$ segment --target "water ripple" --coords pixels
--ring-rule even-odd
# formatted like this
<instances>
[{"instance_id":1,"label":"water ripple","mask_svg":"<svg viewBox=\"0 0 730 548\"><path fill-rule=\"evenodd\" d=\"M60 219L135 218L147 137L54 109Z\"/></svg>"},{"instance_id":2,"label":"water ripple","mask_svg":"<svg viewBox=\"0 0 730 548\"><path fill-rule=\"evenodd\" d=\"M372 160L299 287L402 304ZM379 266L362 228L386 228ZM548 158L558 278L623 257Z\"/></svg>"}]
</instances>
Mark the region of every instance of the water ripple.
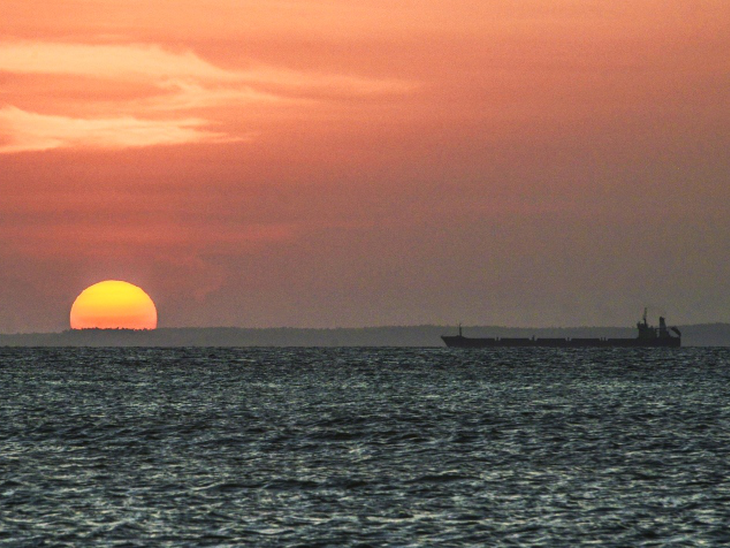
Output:
<instances>
[{"instance_id":1,"label":"water ripple","mask_svg":"<svg viewBox=\"0 0 730 548\"><path fill-rule=\"evenodd\" d=\"M0 545L9 546L516 546L590 545L613 546L716 546L730 543L727 527L730 484L730 349L684 349L670 352L640 349L504 349L467 352L442 349L0 349L0 381L4 391L0 412Z\"/></svg>"}]
</instances>

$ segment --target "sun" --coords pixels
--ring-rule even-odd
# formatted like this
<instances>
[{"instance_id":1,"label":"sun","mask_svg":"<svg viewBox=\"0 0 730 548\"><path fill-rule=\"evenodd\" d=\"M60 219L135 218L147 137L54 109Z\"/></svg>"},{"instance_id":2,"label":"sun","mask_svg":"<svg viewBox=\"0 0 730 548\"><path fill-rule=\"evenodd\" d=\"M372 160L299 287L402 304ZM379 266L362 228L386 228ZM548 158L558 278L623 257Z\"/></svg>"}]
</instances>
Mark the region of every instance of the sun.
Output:
<instances>
[{"instance_id":1,"label":"sun","mask_svg":"<svg viewBox=\"0 0 730 548\"><path fill-rule=\"evenodd\" d=\"M70 313L70 325L72 329L155 329L157 325L157 311L154 303L144 290L128 282L116 280L106 280L90 286L80 293L72 305Z\"/></svg>"}]
</instances>

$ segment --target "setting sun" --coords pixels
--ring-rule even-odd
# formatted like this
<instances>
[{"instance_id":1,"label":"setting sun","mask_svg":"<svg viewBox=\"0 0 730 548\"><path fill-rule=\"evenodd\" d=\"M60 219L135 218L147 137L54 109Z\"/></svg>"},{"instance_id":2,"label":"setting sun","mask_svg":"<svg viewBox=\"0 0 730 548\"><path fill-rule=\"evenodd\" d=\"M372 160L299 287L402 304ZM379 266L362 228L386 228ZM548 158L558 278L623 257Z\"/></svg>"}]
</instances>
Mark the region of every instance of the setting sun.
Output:
<instances>
[{"instance_id":1,"label":"setting sun","mask_svg":"<svg viewBox=\"0 0 730 548\"><path fill-rule=\"evenodd\" d=\"M155 329L157 325L157 311L154 303L144 290L130 283L117 280L107 280L95 284L87 288L79 294L72 306L70 314L70 324L72 329L87 329L91 328L106 329Z\"/></svg>"}]
</instances>

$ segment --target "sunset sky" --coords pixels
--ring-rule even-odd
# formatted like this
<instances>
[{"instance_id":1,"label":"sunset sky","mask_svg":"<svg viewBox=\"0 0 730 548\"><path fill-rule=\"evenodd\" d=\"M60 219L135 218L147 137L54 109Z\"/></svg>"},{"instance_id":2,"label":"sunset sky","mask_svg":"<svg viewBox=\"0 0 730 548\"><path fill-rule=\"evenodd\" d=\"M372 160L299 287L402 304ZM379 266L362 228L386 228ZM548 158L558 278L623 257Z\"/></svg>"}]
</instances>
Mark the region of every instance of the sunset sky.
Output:
<instances>
[{"instance_id":1,"label":"sunset sky","mask_svg":"<svg viewBox=\"0 0 730 548\"><path fill-rule=\"evenodd\" d=\"M160 326L315 327L436 324L493 324L515 326L633 325L647 305L651 315L666 314L670 324L730 321L730 15L727 0L520 0L465 1L305 0L3 0L0 21L0 333L66 330L72 302L85 287L105 279L125 280L143 288L156 301Z\"/></svg>"}]
</instances>

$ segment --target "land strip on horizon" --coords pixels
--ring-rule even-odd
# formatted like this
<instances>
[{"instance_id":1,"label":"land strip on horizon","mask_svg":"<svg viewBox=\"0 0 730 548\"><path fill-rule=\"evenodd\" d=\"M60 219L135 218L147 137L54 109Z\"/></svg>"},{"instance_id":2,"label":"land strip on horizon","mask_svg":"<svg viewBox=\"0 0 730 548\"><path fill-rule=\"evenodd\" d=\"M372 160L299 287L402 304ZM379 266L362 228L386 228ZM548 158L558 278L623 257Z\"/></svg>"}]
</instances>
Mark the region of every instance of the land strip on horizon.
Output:
<instances>
[{"instance_id":1,"label":"land strip on horizon","mask_svg":"<svg viewBox=\"0 0 730 548\"><path fill-rule=\"evenodd\" d=\"M127 346L138 347L173 347L196 346L246 347L251 346L342 347L438 347L443 346L440 335L456 334L456 327L450 326L423 325L419 326L397 326L350 328L248 328L226 327L184 328L160 328L148 331L139 331L119 329L103 330L92 329L45 333L0 334L0 346L29 347L56 347L60 346L81 347ZM464 326L464 334L468 336L517 337L635 337L635 328L591 327L563 328L517 328L486 326ZM730 346L730 323L709 323L681 326L682 346Z\"/></svg>"}]
</instances>

